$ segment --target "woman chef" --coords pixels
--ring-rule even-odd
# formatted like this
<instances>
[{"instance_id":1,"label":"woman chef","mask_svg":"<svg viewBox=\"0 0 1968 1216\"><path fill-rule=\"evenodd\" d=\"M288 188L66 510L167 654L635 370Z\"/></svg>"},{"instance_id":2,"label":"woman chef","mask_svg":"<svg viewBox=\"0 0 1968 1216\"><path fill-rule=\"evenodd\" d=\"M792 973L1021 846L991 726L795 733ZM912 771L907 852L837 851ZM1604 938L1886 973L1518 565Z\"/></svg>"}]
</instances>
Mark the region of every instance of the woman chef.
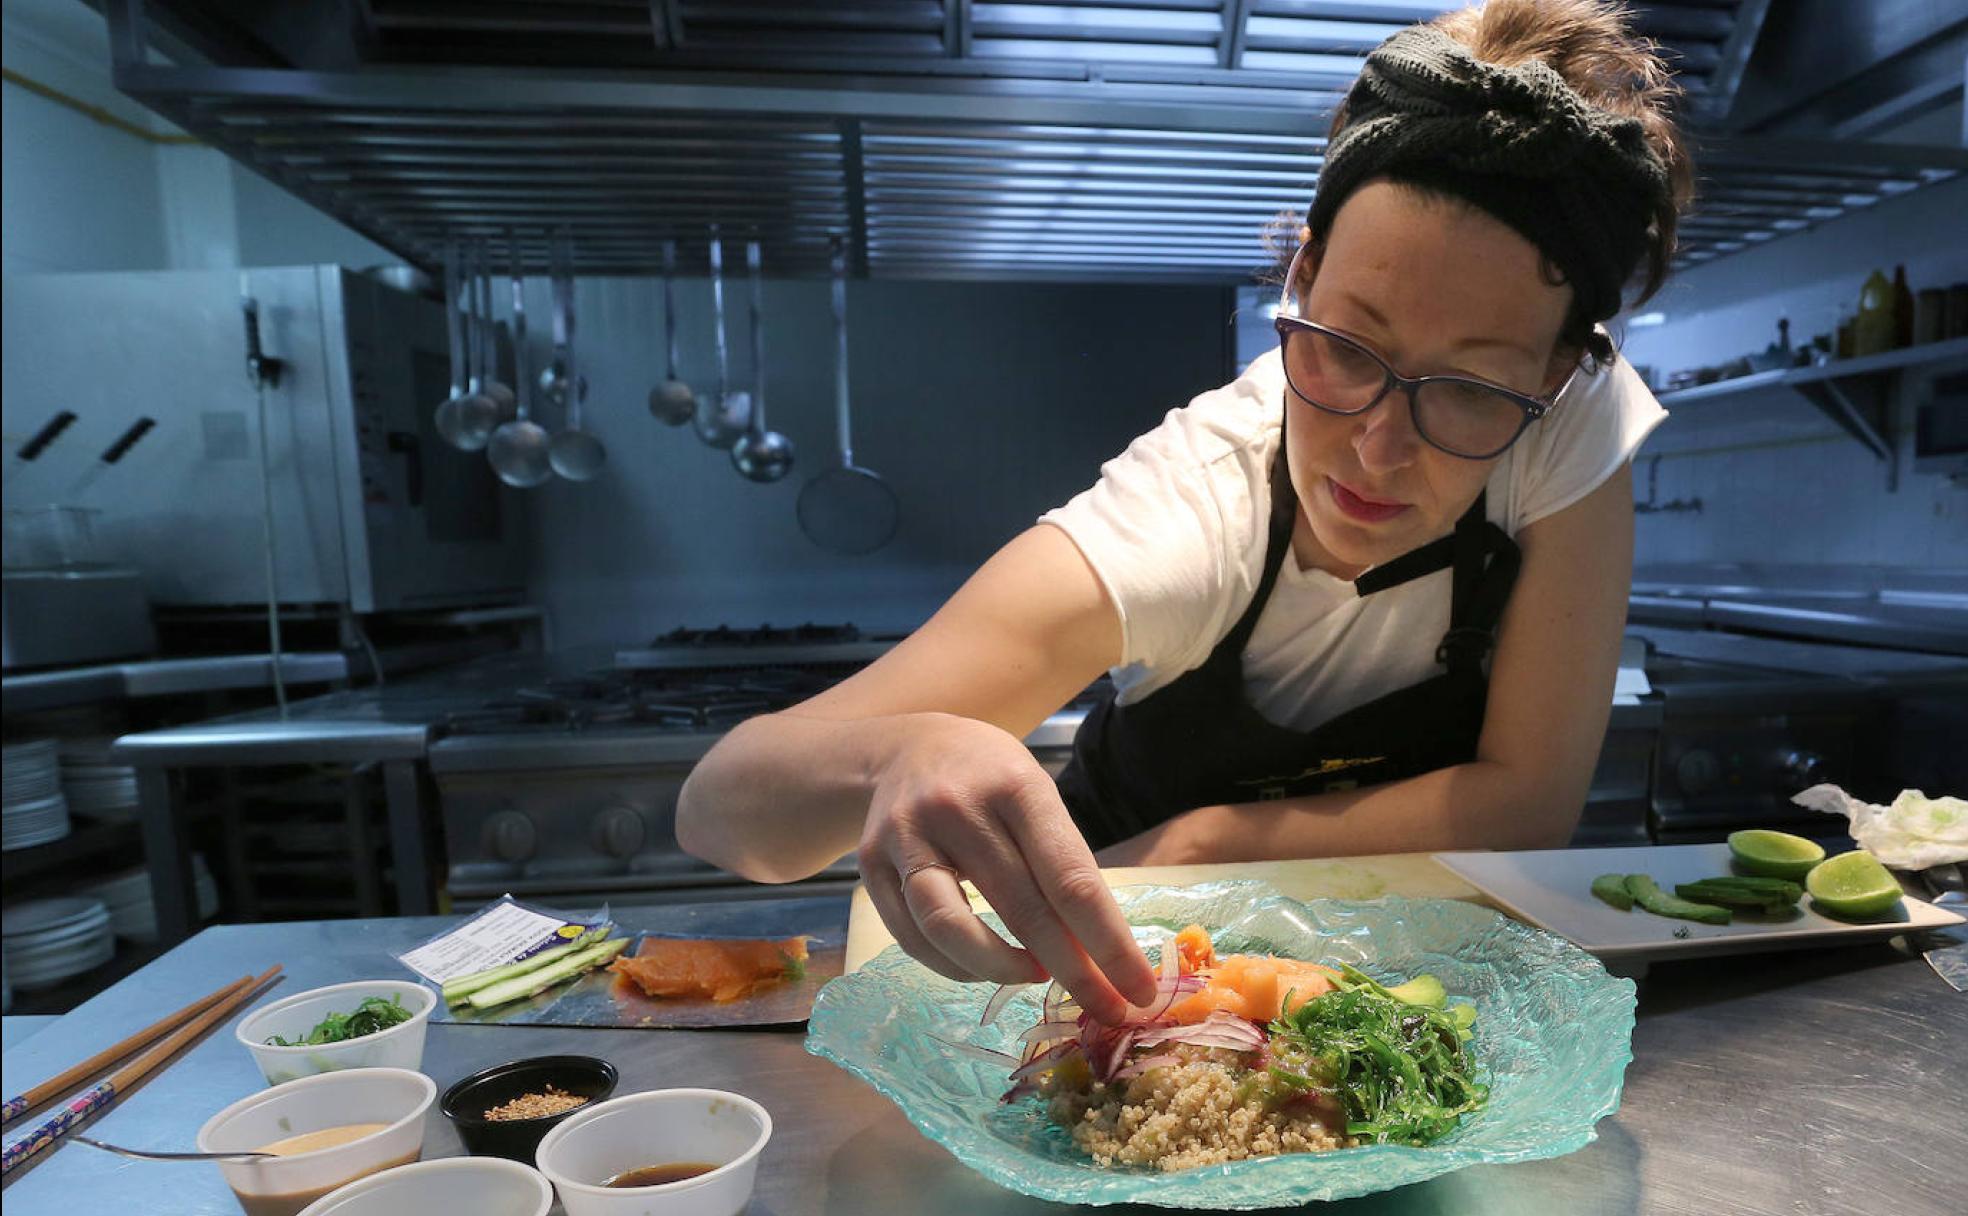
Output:
<instances>
[{"instance_id":1,"label":"woman chef","mask_svg":"<svg viewBox=\"0 0 1968 1216\"><path fill-rule=\"evenodd\" d=\"M1618 10L1591 0L1493 0L1399 32L1373 51L1338 113L1278 310L1279 345L1236 380L1177 409L1103 468L1099 481L998 551L923 627L865 670L794 709L743 723L700 763L683 791L677 833L689 851L760 881L794 881L856 846L869 895L900 946L952 978L1024 982L1055 976L1098 1018L1152 998L1154 981L1096 867L1563 844L1576 822L1608 718L1632 562L1631 456L1664 413L1602 329L1635 279L1642 299L1662 281L1691 174L1668 110L1673 91L1653 46L1630 35ZM1070 767L1054 782L1019 740L1102 672L1111 670L1119 694L1087 716ZM974 882L1017 941L1008 944L973 914L958 879Z\"/></svg>"}]
</instances>

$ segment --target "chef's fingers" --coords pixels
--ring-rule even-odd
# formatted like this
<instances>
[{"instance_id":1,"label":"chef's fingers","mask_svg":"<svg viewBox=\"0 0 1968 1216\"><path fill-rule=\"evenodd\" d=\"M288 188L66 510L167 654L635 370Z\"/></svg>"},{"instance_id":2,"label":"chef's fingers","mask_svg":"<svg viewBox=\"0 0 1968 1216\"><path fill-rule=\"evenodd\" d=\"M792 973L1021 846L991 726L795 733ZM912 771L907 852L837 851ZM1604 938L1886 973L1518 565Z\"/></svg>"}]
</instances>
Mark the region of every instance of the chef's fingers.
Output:
<instances>
[{"instance_id":1,"label":"chef's fingers","mask_svg":"<svg viewBox=\"0 0 1968 1216\"><path fill-rule=\"evenodd\" d=\"M960 982L975 982L979 977L952 960L924 936L903 896L901 879L893 863L884 853L872 849L865 852L861 868L864 885L879 915L898 945L908 954L936 973Z\"/></svg>"},{"instance_id":2,"label":"chef's fingers","mask_svg":"<svg viewBox=\"0 0 1968 1216\"><path fill-rule=\"evenodd\" d=\"M1027 957L1066 988L1094 1018L1112 1023L1124 1019L1127 1001L1105 977L1052 908L994 810L984 814L991 831L956 841L938 838L928 842L944 854L966 858L965 874L978 888ZM967 918L960 924L952 918L943 928L962 937L962 945L939 936L936 928L924 922L929 937L960 963L980 970L980 959L1006 948L996 933L976 919L965 902L961 907ZM934 885L927 870L911 879L904 890L914 906L918 893ZM955 816L938 821L935 827L947 829L957 824ZM974 942L978 957L963 951Z\"/></svg>"},{"instance_id":3,"label":"chef's fingers","mask_svg":"<svg viewBox=\"0 0 1968 1216\"><path fill-rule=\"evenodd\" d=\"M903 871L902 894L922 934L954 963L979 978L1005 984L1043 982L1046 972L1028 951L1011 945L980 920L972 909L953 870L941 865L924 866L919 861Z\"/></svg>"},{"instance_id":4,"label":"chef's fingers","mask_svg":"<svg viewBox=\"0 0 1968 1216\"><path fill-rule=\"evenodd\" d=\"M1045 903L1077 945L1079 956L1090 959L1105 979L1123 997L1141 1007L1154 1002L1158 978L1131 931L1092 853L1050 781L1026 786L1013 798L1007 798L1000 812ZM1039 958L1050 963L1049 953L1039 950Z\"/></svg>"}]
</instances>

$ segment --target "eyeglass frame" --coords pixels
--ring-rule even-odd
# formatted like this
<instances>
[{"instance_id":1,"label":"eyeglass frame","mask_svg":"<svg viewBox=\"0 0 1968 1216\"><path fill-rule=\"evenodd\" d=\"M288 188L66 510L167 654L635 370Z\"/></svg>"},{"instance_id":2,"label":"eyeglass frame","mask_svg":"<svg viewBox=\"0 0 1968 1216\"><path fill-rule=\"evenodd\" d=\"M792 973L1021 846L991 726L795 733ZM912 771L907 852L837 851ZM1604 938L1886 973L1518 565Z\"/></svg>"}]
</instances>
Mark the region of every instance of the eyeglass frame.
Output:
<instances>
[{"instance_id":1,"label":"eyeglass frame","mask_svg":"<svg viewBox=\"0 0 1968 1216\"><path fill-rule=\"evenodd\" d=\"M1458 458L1473 460L1494 460L1512 447L1532 424L1548 415L1575 382L1581 368L1576 365L1555 392L1542 396L1527 394L1474 376L1453 374L1408 377L1395 370L1389 360L1362 340L1337 329L1287 313L1294 308L1293 290L1307 245L1302 245L1291 261L1274 324L1279 337L1281 358L1288 388L1301 399L1322 412L1343 417L1356 417L1377 407L1396 387L1403 391L1409 404L1410 420L1418 436L1435 449ZM1477 455L1450 449L1426 433L1420 422L1417 395L1422 386L1439 382L1470 385L1500 394L1518 406L1523 413L1516 431L1496 449ZM1339 409L1316 401L1291 382L1289 363L1282 355L1290 332L1312 332L1341 342L1372 360L1386 374L1382 386L1366 404L1354 410Z\"/></svg>"}]
</instances>

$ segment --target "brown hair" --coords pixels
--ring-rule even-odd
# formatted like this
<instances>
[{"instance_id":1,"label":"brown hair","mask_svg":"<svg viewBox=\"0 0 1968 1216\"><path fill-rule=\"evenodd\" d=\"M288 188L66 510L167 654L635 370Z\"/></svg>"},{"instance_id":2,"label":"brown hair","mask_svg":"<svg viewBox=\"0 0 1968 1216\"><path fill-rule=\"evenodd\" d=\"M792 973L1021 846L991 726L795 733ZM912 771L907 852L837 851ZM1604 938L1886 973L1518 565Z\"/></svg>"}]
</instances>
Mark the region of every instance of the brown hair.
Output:
<instances>
[{"instance_id":1,"label":"brown hair","mask_svg":"<svg viewBox=\"0 0 1968 1216\"><path fill-rule=\"evenodd\" d=\"M1430 22L1481 61L1507 68L1538 61L1554 71L1592 107L1639 122L1647 145L1667 170L1670 191L1649 217L1641 287L1632 304L1651 298L1665 279L1674 250L1679 219L1693 194L1693 165L1672 111L1680 95L1656 42L1632 33L1629 10L1618 0L1489 0L1483 6L1446 13ZM1603 362L1612 359L1612 346L1596 329L1577 296L1559 339ZM1290 225L1281 233L1275 223L1266 243L1286 257L1310 236L1295 217L1279 217ZM1349 123L1348 108L1343 102L1334 115L1330 133L1336 137ZM1299 236L1289 249L1282 249L1286 232ZM1561 282L1548 264L1546 276Z\"/></svg>"}]
</instances>

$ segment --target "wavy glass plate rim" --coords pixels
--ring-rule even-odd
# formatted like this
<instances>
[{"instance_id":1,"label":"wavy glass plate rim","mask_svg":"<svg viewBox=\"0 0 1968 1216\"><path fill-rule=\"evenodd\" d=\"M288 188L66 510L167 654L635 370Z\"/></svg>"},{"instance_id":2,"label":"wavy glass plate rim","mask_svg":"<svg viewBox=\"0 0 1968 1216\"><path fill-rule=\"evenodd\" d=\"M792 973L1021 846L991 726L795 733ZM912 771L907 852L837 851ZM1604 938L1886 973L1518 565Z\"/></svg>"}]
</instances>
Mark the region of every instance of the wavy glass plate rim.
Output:
<instances>
[{"instance_id":1,"label":"wavy glass plate rim","mask_svg":"<svg viewBox=\"0 0 1968 1216\"><path fill-rule=\"evenodd\" d=\"M999 1107L993 1096L924 1092L928 1082L884 1066L884 1040L856 1033L854 1000L893 989L956 989L947 999L916 1004L960 1013L953 1020L975 1032L989 986L960 986L936 976L891 945L853 974L829 982L815 1003L805 1050L842 1067L894 1103L915 1128L979 1174L1012 1191L1040 1199L1088 1205L1131 1203L1190 1209L1245 1210L1355 1197L1427 1180L1475 1164L1504 1164L1566 1155L1597 1139L1596 1124L1619 1109L1634 1023L1636 988L1568 941L1478 904L1446 899L1294 900L1263 881L1235 880L1180 887L1134 886L1114 890L1123 910L1145 940L1191 912L1215 906L1220 923L1208 925L1217 934L1272 916L1305 932L1393 936L1446 928L1466 932L1450 949L1504 942L1502 958L1552 964L1547 981L1573 980L1584 1008L1600 1017L1573 1022L1612 1050L1595 1056L1588 1087L1563 1082L1559 1092L1575 1099L1563 1123L1514 1145L1497 1139L1524 1122L1506 1100L1529 1082L1513 1073L1491 1078L1488 1059L1514 1060L1516 1042L1498 1043L1498 1017L1477 1019L1483 1077L1499 1082L1486 1127L1474 1119L1432 1146L1370 1145L1324 1154L1285 1154L1167 1173L1095 1166L1090 1159L1050 1156L992 1130L989 1121L1017 1116L1030 1125L1032 1109ZM1030 1021L1038 1000L1036 988L1015 998L995 1025L975 1037L1011 1036ZM1453 965L1504 971L1500 960L1460 960L1439 950L1421 950ZM974 1077L990 1071L982 1062L964 1061ZM909 1004L900 999L883 1002L908 1017ZM1386 978L1393 973L1367 960L1366 970ZM1538 1027L1549 1037L1561 1034L1556 1027ZM1173 907L1158 915L1158 900Z\"/></svg>"}]
</instances>

